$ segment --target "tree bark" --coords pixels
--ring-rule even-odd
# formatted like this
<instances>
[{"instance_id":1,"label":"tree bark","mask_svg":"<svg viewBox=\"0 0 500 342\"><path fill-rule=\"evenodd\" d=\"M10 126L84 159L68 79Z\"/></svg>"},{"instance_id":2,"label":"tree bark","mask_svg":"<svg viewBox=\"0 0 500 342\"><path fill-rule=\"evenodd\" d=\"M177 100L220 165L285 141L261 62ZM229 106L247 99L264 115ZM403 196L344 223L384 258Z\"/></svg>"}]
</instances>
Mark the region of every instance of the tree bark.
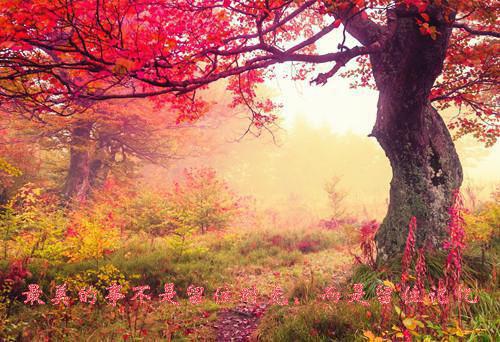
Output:
<instances>
[{"instance_id":1,"label":"tree bark","mask_svg":"<svg viewBox=\"0 0 500 342\"><path fill-rule=\"evenodd\" d=\"M398 8L391 12L393 33L384 52L370 56L374 75L380 94L378 104L377 118L372 134L379 142L389 159L393 173L390 190L390 202L387 214L380 227L376 237L378 259L383 261L403 251L408 231L408 224L411 216L416 216L417 220L416 242L418 246L431 246L440 248L447 231L448 209L452 203L452 191L460 187L462 180L462 168L451 137L443 120L428 100L431 88L442 69L451 30L442 13L431 8L427 11L431 14L431 25L435 25L439 33L434 39L419 32L416 22L416 14L408 12L405 8Z\"/></svg>"},{"instance_id":2,"label":"tree bark","mask_svg":"<svg viewBox=\"0 0 500 342\"><path fill-rule=\"evenodd\" d=\"M71 132L70 162L68 171L62 193L66 198L71 199L83 200L87 199L91 188L90 171L91 173L90 164L91 157L90 144L90 136L92 127L92 123L87 122L83 122L74 127Z\"/></svg>"}]
</instances>

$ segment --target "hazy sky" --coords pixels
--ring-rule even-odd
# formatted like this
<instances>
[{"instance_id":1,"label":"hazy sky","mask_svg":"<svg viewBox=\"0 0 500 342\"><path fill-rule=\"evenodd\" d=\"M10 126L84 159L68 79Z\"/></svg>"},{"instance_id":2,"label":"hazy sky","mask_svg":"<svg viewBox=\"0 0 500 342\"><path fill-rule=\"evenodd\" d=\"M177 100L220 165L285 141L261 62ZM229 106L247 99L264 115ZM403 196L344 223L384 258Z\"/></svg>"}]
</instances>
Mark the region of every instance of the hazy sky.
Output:
<instances>
[{"instance_id":1,"label":"hazy sky","mask_svg":"<svg viewBox=\"0 0 500 342\"><path fill-rule=\"evenodd\" d=\"M367 89L350 89L349 80L338 77L333 78L323 87L310 85L308 81L298 82L285 79L291 65L285 64L276 68L277 77L265 83L265 93L272 94L272 98L284 106L280 112L282 130L277 131L278 144L274 144L269 134L256 138L249 135L239 142L234 142L243 132L247 124L246 120L230 119L220 124L220 128L203 132L214 140L216 148L204 156L189 159L177 165L176 171L185 166L213 166L241 193L254 196L260 205L281 208L289 207L291 202L296 206L324 215L328 212L327 199L324 189L325 183L333 177L341 177L340 187L348 194L347 203L357 213L368 211L367 216L381 218L385 214L391 174L389 162L375 139L367 137L375 121L378 92ZM487 196L500 181L500 144L487 149L470 138L462 138L456 144L464 169L466 184L470 183L481 188L483 196ZM224 104L226 95L220 91L215 91L219 105L214 109L216 116L228 110ZM338 40L331 35L319 49L325 51L332 51ZM332 66L325 65L319 68L316 72ZM348 41L351 47L354 42Z\"/></svg>"},{"instance_id":2,"label":"hazy sky","mask_svg":"<svg viewBox=\"0 0 500 342\"><path fill-rule=\"evenodd\" d=\"M310 86L307 82L271 81L267 85L284 106L280 112L282 130L276 130L277 144L273 143L270 135L266 133L257 138L247 134L241 141L235 141L244 131L248 122L244 119L233 118L220 123L216 128L201 131L213 145L206 154L180 162L176 166L176 172L187 166L210 166L215 168L239 193L254 196L259 206L276 208L284 212L293 206L312 212L320 216L329 215L328 203L324 187L326 182L334 177L341 177L340 190L347 193L346 205L356 214L379 219L385 215L391 175L391 170L387 158L375 139L368 137L375 119L377 95L375 91L363 89L349 89L348 81L340 78L322 87ZM500 165L500 146L487 149L478 144L471 138L458 140L457 146L464 168L466 182L482 188L483 197L487 196L500 181L496 171ZM228 109L223 104L214 108L216 117Z\"/></svg>"}]
</instances>

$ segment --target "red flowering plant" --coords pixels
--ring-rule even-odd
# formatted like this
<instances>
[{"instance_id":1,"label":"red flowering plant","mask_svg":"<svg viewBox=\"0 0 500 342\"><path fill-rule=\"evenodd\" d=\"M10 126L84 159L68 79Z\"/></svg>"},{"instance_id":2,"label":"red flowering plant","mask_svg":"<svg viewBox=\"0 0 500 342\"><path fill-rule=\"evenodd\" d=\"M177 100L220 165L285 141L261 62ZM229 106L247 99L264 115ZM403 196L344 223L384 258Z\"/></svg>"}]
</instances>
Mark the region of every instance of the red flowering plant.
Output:
<instances>
[{"instance_id":1,"label":"red flowering plant","mask_svg":"<svg viewBox=\"0 0 500 342\"><path fill-rule=\"evenodd\" d=\"M449 210L448 237L442 246L448 252L444 268L444 277L436 280L431 279L428 270L425 255L427 250L423 247L416 249L416 239L417 221L415 217L410 218L409 230L403 255L400 283L395 285L387 279L383 284L393 289L396 300L394 307L397 314L397 324L392 325L392 331L385 331L382 336L410 341L415 337L421 338L441 336L466 336L478 331L463 329L461 321L462 305L476 303L477 299L472 296L472 290L461 285L462 263L462 257L465 246L464 237L463 203L459 192L455 191L452 205ZM382 294L382 288L377 288L377 295ZM368 330L367 335L373 334Z\"/></svg>"},{"instance_id":2,"label":"red flowering plant","mask_svg":"<svg viewBox=\"0 0 500 342\"><path fill-rule=\"evenodd\" d=\"M372 269L376 269L376 247L374 239L376 232L378 231L379 225L375 220L374 220L363 223L360 230L360 240L361 238L360 247L362 253L362 257L355 255L354 257L359 263L369 265Z\"/></svg>"}]
</instances>

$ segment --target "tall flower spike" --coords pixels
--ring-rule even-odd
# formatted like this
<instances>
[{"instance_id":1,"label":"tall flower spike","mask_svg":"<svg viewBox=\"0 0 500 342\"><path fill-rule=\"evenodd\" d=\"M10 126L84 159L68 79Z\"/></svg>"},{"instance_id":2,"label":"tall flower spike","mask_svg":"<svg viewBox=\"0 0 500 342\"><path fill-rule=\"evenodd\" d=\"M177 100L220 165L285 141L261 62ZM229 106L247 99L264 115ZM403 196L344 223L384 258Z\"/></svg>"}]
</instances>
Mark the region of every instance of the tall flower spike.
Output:
<instances>
[{"instance_id":1,"label":"tall flower spike","mask_svg":"<svg viewBox=\"0 0 500 342\"><path fill-rule=\"evenodd\" d=\"M410 220L409 226L409 230L407 238L404 252L402 260L402 277L401 281L404 285L408 279L408 272L415 250L415 233L417 226L416 217L412 216Z\"/></svg>"},{"instance_id":2,"label":"tall flower spike","mask_svg":"<svg viewBox=\"0 0 500 342\"><path fill-rule=\"evenodd\" d=\"M453 203L449 210L449 217L448 231L449 235L448 240L444 243L443 247L448 250L448 254L445 267L445 280L446 286L450 294L456 295L456 290L459 284L462 271L462 252L465 247L465 233L464 229L465 223L463 216L463 200L458 189L453 192Z\"/></svg>"},{"instance_id":3,"label":"tall flower spike","mask_svg":"<svg viewBox=\"0 0 500 342\"><path fill-rule=\"evenodd\" d=\"M415 268L416 276L416 286L419 291L423 291L425 287L425 280L427 276L427 269L424 248L419 248L417 252L417 259Z\"/></svg>"}]
</instances>

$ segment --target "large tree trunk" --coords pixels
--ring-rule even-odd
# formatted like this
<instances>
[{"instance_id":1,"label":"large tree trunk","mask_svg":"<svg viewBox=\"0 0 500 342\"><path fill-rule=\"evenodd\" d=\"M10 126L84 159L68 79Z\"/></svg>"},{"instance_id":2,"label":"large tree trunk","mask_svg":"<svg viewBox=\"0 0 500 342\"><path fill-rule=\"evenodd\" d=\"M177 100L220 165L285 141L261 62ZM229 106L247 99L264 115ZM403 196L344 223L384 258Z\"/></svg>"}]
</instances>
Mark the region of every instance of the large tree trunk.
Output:
<instances>
[{"instance_id":1,"label":"large tree trunk","mask_svg":"<svg viewBox=\"0 0 500 342\"><path fill-rule=\"evenodd\" d=\"M91 187L90 172L91 174L90 162L91 158L90 143L90 138L92 123L84 122L74 127L71 132L70 163L63 190L63 194L66 198L70 199L85 200L88 196Z\"/></svg>"},{"instance_id":2,"label":"large tree trunk","mask_svg":"<svg viewBox=\"0 0 500 342\"><path fill-rule=\"evenodd\" d=\"M418 29L415 15L402 8L391 13L393 19L390 24L394 29L394 35L390 38L388 51L371 56L375 80L380 93L376 123L372 135L376 137L387 155L393 171L388 212L376 236L377 250L379 260L384 260L403 251L408 231L408 224L411 216L417 216L417 245L440 247L445 236L448 217L448 209L451 203L453 190L460 187L462 180L462 169L452 139L444 122L428 100L431 88L435 80L441 72L450 34L450 30L440 12L429 10L432 22L440 32L436 39L421 34Z\"/></svg>"}]
</instances>

